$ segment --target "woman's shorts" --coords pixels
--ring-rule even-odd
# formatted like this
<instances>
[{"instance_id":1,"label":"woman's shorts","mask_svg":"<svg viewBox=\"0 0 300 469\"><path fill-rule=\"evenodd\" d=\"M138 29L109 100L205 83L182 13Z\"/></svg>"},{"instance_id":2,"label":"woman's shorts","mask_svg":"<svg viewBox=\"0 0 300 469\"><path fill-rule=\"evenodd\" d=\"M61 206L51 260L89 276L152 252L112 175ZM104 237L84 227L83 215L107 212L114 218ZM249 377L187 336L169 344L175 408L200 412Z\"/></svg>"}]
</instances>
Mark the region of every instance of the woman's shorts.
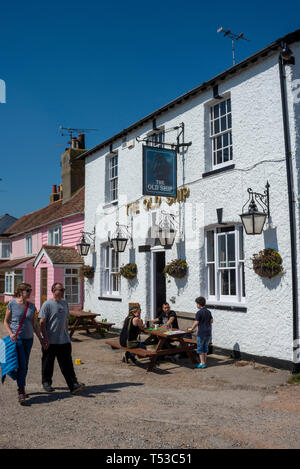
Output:
<instances>
[{"instance_id":1,"label":"woman's shorts","mask_svg":"<svg viewBox=\"0 0 300 469\"><path fill-rule=\"evenodd\" d=\"M197 335L197 353L200 354L208 353L208 348L209 344L211 341L211 337L198 337Z\"/></svg>"}]
</instances>

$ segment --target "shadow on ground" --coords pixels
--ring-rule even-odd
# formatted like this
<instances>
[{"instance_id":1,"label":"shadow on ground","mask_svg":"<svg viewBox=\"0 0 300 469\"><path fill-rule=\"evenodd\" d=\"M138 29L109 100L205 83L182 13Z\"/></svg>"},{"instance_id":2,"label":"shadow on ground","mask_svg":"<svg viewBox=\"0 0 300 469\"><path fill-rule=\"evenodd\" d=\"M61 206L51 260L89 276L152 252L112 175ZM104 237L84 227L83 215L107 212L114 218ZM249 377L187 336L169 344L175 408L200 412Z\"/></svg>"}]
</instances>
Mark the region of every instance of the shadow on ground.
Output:
<instances>
[{"instance_id":1,"label":"shadow on ground","mask_svg":"<svg viewBox=\"0 0 300 469\"><path fill-rule=\"evenodd\" d=\"M54 392L50 393L40 392L28 393L28 400L26 401L26 405L33 405L37 404L50 403L59 400L73 398L77 397L73 395L65 388L57 387ZM120 389L131 386L142 386L144 383L126 382L121 383L115 383L103 385L86 386L84 390L77 395L79 396L89 398L94 398L96 394L107 393L117 393Z\"/></svg>"}]
</instances>

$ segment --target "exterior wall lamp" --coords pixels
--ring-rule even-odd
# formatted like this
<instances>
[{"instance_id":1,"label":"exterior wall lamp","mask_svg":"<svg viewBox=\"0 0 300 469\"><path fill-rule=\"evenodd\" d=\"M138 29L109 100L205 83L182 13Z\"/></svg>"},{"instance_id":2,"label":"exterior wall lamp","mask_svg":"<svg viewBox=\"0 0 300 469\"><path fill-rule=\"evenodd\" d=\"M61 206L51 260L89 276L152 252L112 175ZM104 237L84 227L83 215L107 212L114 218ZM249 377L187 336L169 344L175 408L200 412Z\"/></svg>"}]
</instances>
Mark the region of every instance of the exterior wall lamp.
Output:
<instances>
[{"instance_id":1,"label":"exterior wall lamp","mask_svg":"<svg viewBox=\"0 0 300 469\"><path fill-rule=\"evenodd\" d=\"M163 216L163 217L159 225L158 236L161 245L165 248L169 248L169 249L173 246L176 234L176 231L174 227L175 217L173 214L169 214L163 211L161 212Z\"/></svg>"},{"instance_id":2,"label":"exterior wall lamp","mask_svg":"<svg viewBox=\"0 0 300 469\"><path fill-rule=\"evenodd\" d=\"M269 184L267 181L266 188L263 194L255 192L250 188L248 188L249 199L243 207L240 215L246 234L250 235L254 235L261 234L267 217L270 218L269 201ZM244 213L244 208L248 203L248 210ZM258 203L260 210L258 208L257 203Z\"/></svg>"},{"instance_id":3,"label":"exterior wall lamp","mask_svg":"<svg viewBox=\"0 0 300 469\"><path fill-rule=\"evenodd\" d=\"M91 245L91 243L94 247L95 235L95 227L92 233L86 232L82 232L82 235L81 242L77 244L77 249L78 253L82 256L87 256ZM92 242L89 242L86 240L86 236L87 238Z\"/></svg>"},{"instance_id":4,"label":"exterior wall lamp","mask_svg":"<svg viewBox=\"0 0 300 469\"><path fill-rule=\"evenodd\" d=\"M128 227L128 226L124 225L120 225L117 221L116 224L117 228L115 232L112 236L112 238L108 237L108 241L109 241L115 252L124 252L129 238L132 242L132 237L128 231ZM123 230L127 230L127 233L124 232ZM122 231L121 227L123 227Z\"/></svg>"}]
</instances>

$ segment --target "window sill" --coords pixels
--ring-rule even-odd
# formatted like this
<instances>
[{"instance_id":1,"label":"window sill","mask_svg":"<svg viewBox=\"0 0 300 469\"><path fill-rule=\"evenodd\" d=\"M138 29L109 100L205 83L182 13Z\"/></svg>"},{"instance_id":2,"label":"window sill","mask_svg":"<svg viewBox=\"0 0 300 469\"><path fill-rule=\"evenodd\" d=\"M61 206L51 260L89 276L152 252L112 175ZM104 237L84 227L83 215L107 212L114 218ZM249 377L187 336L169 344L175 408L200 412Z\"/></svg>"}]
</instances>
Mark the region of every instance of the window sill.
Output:
<instances>
[{"instance_id":1,"label":"window sill","mask_svg":"<svg viewBox=\"0 0 300 469\"><path fill-rule=\"evenodd\" d=\"M105 209L106 209L112 206L118 205L118 200L116 200L114 201L108 202L104 204L102 208Z\"/></svg>"},{"instance_id":2,"label":"window sill","mask_svg":"<svg viewBox=\"0 0 300 469\"><path fill-rule=\"evenodd\" d=\"M99 295L98 300L109 301L114 301L121 302L122 300L122 298L120 297L116 297L104 296L100 296Z\"/></svg>"},{"instance_id":3,"label":"window sill","mask_svg":"<svg viewBox=\"0 0 300 469\"><path fill-rule=\"evenodd\" d=\"M226 310L243 312L247 312L247 305L244 303L236 303L210 302L208 301L206 305L207 308L210 309L208 308L219 310Z\"/></svg>"},{"instance_id":4,"label":"window sill","mask_svg":"<svg viewBox=\"0 0 300 469\"><path fill-rule=\"evenodd\" d=\"M203 178L211 176L224 172L231 170L235 168L235 164L230 164L232 165L225 166L220 168L214 169L210 171L203 173L202 172L202 176Z\"/></svg>"}]
</instances>

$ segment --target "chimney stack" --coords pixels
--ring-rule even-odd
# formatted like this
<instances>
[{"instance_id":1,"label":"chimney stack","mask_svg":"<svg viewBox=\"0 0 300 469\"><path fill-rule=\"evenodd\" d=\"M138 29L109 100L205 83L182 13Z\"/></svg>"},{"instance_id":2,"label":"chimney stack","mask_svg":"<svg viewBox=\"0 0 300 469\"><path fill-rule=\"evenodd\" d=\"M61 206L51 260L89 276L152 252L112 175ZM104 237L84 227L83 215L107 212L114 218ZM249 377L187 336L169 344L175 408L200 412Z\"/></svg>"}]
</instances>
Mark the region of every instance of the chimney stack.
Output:
<instances>
[{"instance_id":1,"label":"chimney stack","mask_svg":"<svg viewBox=\"0 0 300 469\"><path fill-rule=\"evenodd\" d=\"M60 194L61 193L57 192L57 185L53 185L52 188L52 194L50 196L50 204L51 204L56 201L60 199Z\"/></svg>"},{"instance_id":2,"label":"chimney stack","mask_svg":"<svg viewBox=\"0 0 300 469\"><path fill-rule=\"evenodd\" d=\"M85 135L83 134L78 134L78 137L79 149L85 149Z\"/></svg>"}]
</instances>

